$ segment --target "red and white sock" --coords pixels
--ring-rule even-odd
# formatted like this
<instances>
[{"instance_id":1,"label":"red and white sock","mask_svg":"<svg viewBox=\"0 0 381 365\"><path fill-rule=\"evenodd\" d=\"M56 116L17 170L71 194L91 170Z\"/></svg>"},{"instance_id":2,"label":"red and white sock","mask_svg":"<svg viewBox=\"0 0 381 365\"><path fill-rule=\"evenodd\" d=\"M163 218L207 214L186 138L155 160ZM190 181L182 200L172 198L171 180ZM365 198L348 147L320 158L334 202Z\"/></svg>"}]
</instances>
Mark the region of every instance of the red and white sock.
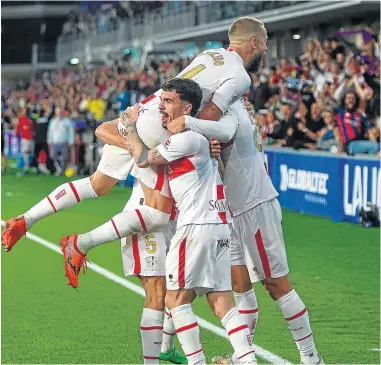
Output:
<instances>
[{"instance_id":1,"label":"red and white sock","mask_svg":"<svg viewBox=\"0 0 381 365\"><path fill-rule=\"evenodd\" d=\"M234 307L222 318L221 322L228 334L230 342L234 349L237 358L241 364L257 364L255 356L255 352L253 347L250 332L248 326L240 315L236 307Z\"/></svg>"},{"instance_id":2,"label":"red and white sock","mask_svg":"<svg viewBox=\"0 0 381 365\"><path fill-rule=\"evenodd\" d=\"M203 351L200 338L200 330L194 314L190 303L185 305L181 305L172 309L171 312L172 317L174 326L176 330L176 333L183 350L186 355L189 365L196 364L206 364L206 360Z\"/></svg>"},{"instance_id":3,"label":"red and white sock","mask_svg":"<svg viewBox=\"0 0 381 365\"><path fill-rule=\"evenodd\" d=\"M90 177L88 177L83 179L77 180L63 184L58 187L45 198L38 203L25 213L23 215L26 222L26 228L28 229L39 220L62 210L67 209L84 200L98 197L91 184Z\"/></svg>"},{"instance_id":4,"label":"red and white sock","mask_svg":"<svg viewBox=\"0 0 381 365\"><path fill-rule=\"evenodd\" d=\"M287 321L296 344L296 345L300 352L301 356L315 356L317 352L314 342L308 314L306 307L294 289L280 298L276 301L282 311L284 316Z\"/></svg>"},{"instance_id":5,"label":"red and white sock","mask_svg":"<svg viewBox=\"0 0 381 365\"><path fill-rule=\"evenodd\" d=\"M259 312L258 311L258 306L256 296L253 289L249 291L244 293L238 293L234 292L235 302L236 302L236 306L240 314L248 325L250 333L253 339L255 333L255 329L258 321Z\"/></svg>"},{"instance_id":6,"label":"red and white sock","mask_svg":"<svg viewBox=\"0 0 381 365\"><path fill-rule=\"evenodd\" d=\"M143 311L140 329L142 344L144 360L144 364L159 364L159 358L162 341L164 315L164 311L159 311L147 308L144 308Z\"/></svg>"},{"instance_id":7,"label":"red and white sock","mask_svg":"<svg viewBox=\"0 0 381 365\"><path fill-rule=\"evenodd\" d=\"M166 308L165 311L164 323L163 336L161 350L162 353L167 353L171 351L173 347L174 337L176 336L176 332L170 312L168 308Z\"/></svg>"},{"instance_id":8,"label":"red and white sock","mask_svg":"<svg viewBox=\"0 0 381 365\"><path fill-rule=\"evenodd\" d=\"M153 231L163 228L168 223L170 215L155 209L148 206L143 206L138 209L127 210L114 216L111 220L89 232L78 236L77 244L79 249L85 254L87 254L89 250L102 244L116 240L128 236L132 233L137 232Z\"/></svg>"},{"instance_id":9,"label":"red and white sock","mask_svg":"<svg viewBox=\"0 0 381 365\"><path fill-rule=\"evenodd\" d=\"M253 340L258 319L258 306L255 293L253 289L249 291L244 293L239 293L233 292L235 298L236 306L240 314L245 321L248 326L251 335L252 343ZM232 363L236 364L240 363L235 352L232 356Z\"/></svg>"}]
</instances>

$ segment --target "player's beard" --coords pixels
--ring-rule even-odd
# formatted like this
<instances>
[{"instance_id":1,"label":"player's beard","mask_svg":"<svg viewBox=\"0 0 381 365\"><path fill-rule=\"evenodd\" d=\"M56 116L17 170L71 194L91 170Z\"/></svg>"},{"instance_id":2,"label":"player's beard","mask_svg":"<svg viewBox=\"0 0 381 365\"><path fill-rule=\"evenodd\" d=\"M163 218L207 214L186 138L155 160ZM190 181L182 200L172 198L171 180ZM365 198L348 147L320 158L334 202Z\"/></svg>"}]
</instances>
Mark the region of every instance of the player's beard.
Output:
<instances>
[{"instance_id":1,"label":"player's beard","mask_svg":"<svg viewBox=\"0 0 381 365\"><path fill-rule=\"evenodd\" d=\"M262 60L264 56L263 54L260 54L256 55L252 62L248 66L246 69L249 73L254 73L254 74L258 73L260 69L262 64Z\"/></svg>"}]
</instances>

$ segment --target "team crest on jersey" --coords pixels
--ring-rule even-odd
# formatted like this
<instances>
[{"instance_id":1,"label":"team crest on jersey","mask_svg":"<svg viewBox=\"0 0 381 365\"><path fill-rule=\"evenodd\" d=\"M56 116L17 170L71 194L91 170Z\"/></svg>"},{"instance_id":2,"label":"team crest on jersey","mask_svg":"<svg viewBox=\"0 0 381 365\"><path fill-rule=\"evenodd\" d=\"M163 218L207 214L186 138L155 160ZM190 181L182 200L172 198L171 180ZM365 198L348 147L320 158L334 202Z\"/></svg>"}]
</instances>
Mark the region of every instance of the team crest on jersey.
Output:
<instances>
[{"instance_id":1,"label":"team crest on jersey","mask_svg":"<svg viewBox=\"0 0 381 365\"><path fill-rule=\"evenodd\" d=\"M153 268L158 264L158 258L154 256L149 256L147 257L146 258L146 263L148 267L152 269Z\"/></svg>"}]
</instances>

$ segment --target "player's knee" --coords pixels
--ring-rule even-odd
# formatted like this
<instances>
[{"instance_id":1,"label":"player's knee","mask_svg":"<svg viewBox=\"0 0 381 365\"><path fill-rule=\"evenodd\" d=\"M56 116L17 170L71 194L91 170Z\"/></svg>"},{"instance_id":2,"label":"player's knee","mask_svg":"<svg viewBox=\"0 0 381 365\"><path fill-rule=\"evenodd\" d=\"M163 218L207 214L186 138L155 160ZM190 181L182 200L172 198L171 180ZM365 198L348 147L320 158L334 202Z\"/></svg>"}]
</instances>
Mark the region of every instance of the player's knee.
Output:
<instances>
[{"instance_id":1,"label":"player's knee","mask_svg":"<svg viewBox=\"0 0 381 365\"><path fill-rule=\"evenodd\" d=\"M107 124L105 123L103 123L97 127L95 131L95 134L97 138L102 139L103 135L104 135L105 129Z\"/></svg>"},{"instance_id":2,"label":"player's knee","mask_svg":"<svg viewBox=\"0 0 381 365\"><path fill-rule=\"evenodd\" d=\"M172 309L181 305L190 304L192 303L195 297L195 293L193 291L189 290L168 290L166 293L165 300L165 304L167 308Z\"/></svg>"},{"instance_id":3,"label":"player's knee","mask_svg":"<svg viewBox=\"0 0 381 365\"><path fill-rule=\"evenodd\" d=\"M179 300L179 292L175 291L167 291L165 298L165 306L170 310L178 306Z\"/></svg>"},{"instance_id":4,"label":"player's knee","mask_svg":"<svg viewBox=\"0 0 381 365\"><path fill-rule=\"evenodd\" d=\"M207 296L208 302L215 316L221 320L233 307L233 302L231 294L231 292L215 292L213 293L209 293Z\"/></svg>"},{"instance_id":5,"label":"player's knee","mask_svg":"<svg viewBox=\"0 0 381 365\"><path fill-rule=\"evenodd\" d=\"M110 177L106 177L106 176L102 174L104 176L99 176L100 173L97 170L92 176L91 174L90 180L93 188L97 195L100 196L106 195L111 191L112 187L116 184L117 180Z\"/></svg>"},{"instance_id":6,"label":"player's knee","mask_svg":"<svg viewBox=\"0 0 381 365\"><path fill-rule=\"evenodd\" d=\"M274 283L268 282L266 282L266 279L263 284L263 285L265 289L269 294L273 300L277 300L276 295L276 286L272 284Z\"/></svg>"},{"instance_id":7,"label":"player's knee","mask_svg":"<svg viewBox=\"0 0 381 365\"><path fill-rule=\"evenodd\" d=\"M210 305L212 310L214 314L217 318L222 319L225 315L231 308L231 306L221 305L221 303L214 303Z\"/></svg>"},{"instance_id":8,"label":"player's knee","mask_svg":"<svg viewBox=\"0 0 381 365\"><path fill-rule=\"evenodd\" d=\"M164 309L164 304L166 292L165 279L164 277L150 277L148 278L144 278L142 281L145 291L146 295L145 302L145 307L156 310L163 311Z\"/></svg>"},{"instance_id":9,"label":"player's knee","mask_svg":"<svg viewBox=\"0 0 381 365\"><path fill-rule=\"evenodd\" d=\"M286 275L285 277L277 278L267 278L262 281L262 283L265 289L269 294L272 298L273 300L277 300L283 296L288 293L293 289Z\"/></svg>"},{"instance_id":10,"label":"player's knee","mask_svg":"<svg viewBox=\"0 0 381 365\"><path fill-rule=\"evenodd\" d=\"M234 292L239 293L244 293L251 290L252 286L249 274L247 270L246 266L232 266L231 268L232 284L232 288Z\"/></svg>"}]
</instances>

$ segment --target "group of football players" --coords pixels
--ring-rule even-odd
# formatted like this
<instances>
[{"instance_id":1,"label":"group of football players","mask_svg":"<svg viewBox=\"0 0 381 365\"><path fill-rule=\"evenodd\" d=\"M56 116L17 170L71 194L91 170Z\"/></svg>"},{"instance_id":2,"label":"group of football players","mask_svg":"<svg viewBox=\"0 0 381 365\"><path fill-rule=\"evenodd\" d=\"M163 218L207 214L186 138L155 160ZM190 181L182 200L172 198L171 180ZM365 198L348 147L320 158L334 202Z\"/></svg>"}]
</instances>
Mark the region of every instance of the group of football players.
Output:
<instances>
[{"instance_id":1,"label":"group of football players","mask_svg":"<svg viewBox=\"0 0 381 365\"><path fill-rule=\"evenodd\" d=\"M138 104L120 114L120 118L99 126L95 134L106 143L96 172L92 176L63 184L22 215L9 219L2 234L2 242L7 252L40 219L73 206L81 201L107 194L116 183L131 173L135 178L132 194L123 211L90 232L64 236L61 241L66 274L70 285L76 289L81 268L86 268L86 256L91 249L120 238L125 276L134 275L139 277L146 293L146 297L140 326L144 360L148 364L158 363L159 359L192 364L206 364L197 321L192 309L192 303L197 296L206 295L209 305L226 330L235 353L229 358L216 357L218 363L257 364L252 342L258 318L258 305L252 284L260 281L283 313L300 354L302 364L325 364L315 347L307 309L288 279L289 271L282 231L282 217L276 191L268 175L260 138L243 98L251 83L250 73L257 73L267 49L267 32L263 23L253 17L242 17L233 22L229 29L230 48L204 51L174 79L165 82L160 90ZM187 359L173 348L173 339L176 334Z\"/></svg>"}]
</instances>

